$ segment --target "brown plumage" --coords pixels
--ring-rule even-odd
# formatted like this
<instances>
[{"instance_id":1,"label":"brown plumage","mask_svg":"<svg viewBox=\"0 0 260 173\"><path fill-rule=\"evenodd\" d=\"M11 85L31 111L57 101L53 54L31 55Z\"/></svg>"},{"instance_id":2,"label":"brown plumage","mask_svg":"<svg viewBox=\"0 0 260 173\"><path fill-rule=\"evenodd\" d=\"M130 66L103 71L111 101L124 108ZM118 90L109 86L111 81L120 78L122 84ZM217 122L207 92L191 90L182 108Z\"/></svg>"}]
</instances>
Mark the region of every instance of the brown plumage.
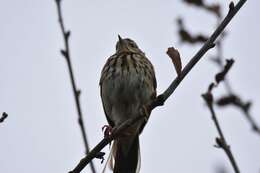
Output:
<instances>
[{"instance_id":1,"label":"brown plumage","mask_svg":"<svg viewBox=\"0 0 260 173\"><path fill-rule=\"evenodd\" d=\"M156 80L153 66L142 51L138 47L136 43L132 40L127 38L123 40L119 35L119 40L116 45L116 53L109 58L103 68L100 81L101 96L104 109L109 125L113 127L117 126L132 117L140 115L140 109L149 102L156 97ZM138 122L131 127L118 138L114 142L112 149L115 162L114 167L114 173L133 173L138 172L138 163L140 163L139 136L146 122Z\"/></svg>"}]
</instances>

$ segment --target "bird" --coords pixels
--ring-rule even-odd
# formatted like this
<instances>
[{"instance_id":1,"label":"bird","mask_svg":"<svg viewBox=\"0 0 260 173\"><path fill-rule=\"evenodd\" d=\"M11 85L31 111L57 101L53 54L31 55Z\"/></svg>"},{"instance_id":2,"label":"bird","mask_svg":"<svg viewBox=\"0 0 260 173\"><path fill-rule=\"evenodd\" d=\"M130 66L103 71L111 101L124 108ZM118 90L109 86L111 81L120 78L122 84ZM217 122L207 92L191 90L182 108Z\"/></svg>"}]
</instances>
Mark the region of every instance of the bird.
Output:
<instances>
[{"instance_id":1,"label":"bird","mask_svg":"<svg viewBox=\"0 0 260 173\"><path fill-rule=\"evenodd\" d=\"M112 128L116 127L123 123L129 119L137 116L141 116L141 111L149 103L156 98L156 88L157 86L154 68L152 64L142 51L132 39L128 38L123 38L118 34L118 40L116 44L116 51L112 56L108 58L102 70L99 84L100 86L100 93L104 110L109 126ZM131 126L118 137L115 139L111 150L114 161L113 169L113 173L135 173L140 171L140 152L139 137L150 115L151 111L146 111L146 117L144 121L139 121Z\"/></svg>"}]
</instances>

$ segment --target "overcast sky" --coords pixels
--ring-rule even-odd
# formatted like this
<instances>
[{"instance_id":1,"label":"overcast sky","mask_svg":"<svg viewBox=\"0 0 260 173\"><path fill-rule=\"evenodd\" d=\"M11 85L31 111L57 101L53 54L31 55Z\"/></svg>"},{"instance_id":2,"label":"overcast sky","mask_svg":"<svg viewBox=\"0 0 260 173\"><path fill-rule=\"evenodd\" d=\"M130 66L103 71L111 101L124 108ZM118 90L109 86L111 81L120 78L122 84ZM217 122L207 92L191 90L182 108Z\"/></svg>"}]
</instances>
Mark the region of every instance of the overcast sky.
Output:
<instances>
[{"instance_id":1,"label":"overcast sky","mask_svg":"<svg viewBox=\"0 0 260 173\"><path fill-rule=\"evenodd\" d=\"M54 0L17 0L7 1L1 0L0 13L0 81L0 112L6 112L10 115L0 126L0 172L7 173L64 173L72 169L84 155L84 148L79 128L77 122L77 115L66 63L59 50L64 46L59 26L57 22L57 13ZM158 84L158 93L164 91L176 76L175 70L165 52L168 47L173 46L179 49L184 65L194 55L201 45L192 46L180 44L175 19L179 16L183 16L187 27L194 33L202 32L209 34L213 31L216 25L215 17L202 10L188 6L176 0L111 0L107 1L95 0L82 0L74 1L64 0L62 5L66 26L72 33L70 42L72 61L78 88L82 89L81 102L86 128L91 148L103 138L101 127L107 123L104 115L100 97L98 84L101 70L107 58L114 53L118 33L123 37L131 37L146 54L154 65ZM176 91L167 101L164 106L154 110L149 122L141 136L141 154L142 160L141 173L155 172L204 173L214 172L216 167L223 166L232 173L232 168L226 156L222 150L213 147L217 133L209 114L200 95L204 92L216 73L220 70L209 61L209 55L213 55L216 51L210 50L183 81ZM233 57L236 61L229 74L229 78L234 90L241 94L243 98L253 100L252 114L260 125L260 81L259 77L260 57L259 49L260 31L259 13L260 1L250 0L244 6L227 28L228 34L224 44L224 54L227 59ZM231 108L216 110L227 140L231 147L241 171L245 173L257 173L260 169L260 136L252 132L250 126L239 110ZM94 161L99 173L103 166L98 159ZM229 2L220 1L224 8L223 13L227 12ZM223 85L216 90L217 95L223 93ZM83 172L89 172L87 167ZM108 153L108 146L104 151Z\"/></svg>"}]
</instances>

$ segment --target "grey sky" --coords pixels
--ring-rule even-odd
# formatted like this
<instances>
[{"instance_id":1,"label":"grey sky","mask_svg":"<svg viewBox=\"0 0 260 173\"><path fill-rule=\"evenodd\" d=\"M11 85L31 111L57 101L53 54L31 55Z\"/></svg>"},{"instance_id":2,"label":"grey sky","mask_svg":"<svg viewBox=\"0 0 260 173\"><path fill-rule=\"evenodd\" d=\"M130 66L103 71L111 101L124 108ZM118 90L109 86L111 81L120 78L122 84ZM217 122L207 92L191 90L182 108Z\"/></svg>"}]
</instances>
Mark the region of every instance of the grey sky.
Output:
<instances>
[{"instance_id":1,"label":"grey sky","mask_svg":"<svg viewBox=\"0 0 260 173\"><path fill-rule=\"evenodd\" d=\"M85 153L77 121L77 117L66 64L58 50L64 46L57 20L57 14L54 0L21 0L6 1L2 0L0 8L0 55L0 112L6 111L9 115L5 122L0 125L0 172L9 173L29 173L33 172L42 173L65 173L75 166ZM184 17L186 25L195 33L200 32L212 33L216 24L215 18L204 11L192 8L176 0L141 0L117 0L103 1L99 0L91 1L84 0L76 1L63 0L63 10L66 27L72 31L71 44L72 61L78 87L82 90L81 101L89 140L92 147L100 141L102 137L101 128L106 122L101 103L98 83L101 69L109 56L114 53L117 34L134 39L154 64L158 83L158 93L162 92L176 76L174 68L165 52L170 45L179 49L184 65L201 46L180 45L176 30L175 18L180 15ZM224 152L213 147L215 138L217 134L209 113L200 96L204 92L218 70L215 66L208 61L209 56L205 56L191 72L164 106L155 110L141 137L141 151L142 163L141 172L178 172L185 173L200 172L207 173L211 172L219 165L224 165L231 173L232 169ZM233 57L236 61L229 75L234 90L239 92L244 98L254 100L252 114L260 124L259 110L260 100L259 90L260 86L259 73L259 46L260 34L259 11L260 1L250 0L243 8L230 24L227 29L229 34L224 45L224 53L227 59ZM217 109L218 116L229 144L230 144L242 172L257 173L260 169L260 136L252 133L249 125L239 111L231 108L222 110ZM98 159L94 162L100 173L103 166ZM224 3L227 11L229 1L215 1ZM223 85L215 93L223 93ZM212 55L215 50L211 50L207 55ZM90 172L86 169L82 172Z\"/></svg>"}]
</instances>

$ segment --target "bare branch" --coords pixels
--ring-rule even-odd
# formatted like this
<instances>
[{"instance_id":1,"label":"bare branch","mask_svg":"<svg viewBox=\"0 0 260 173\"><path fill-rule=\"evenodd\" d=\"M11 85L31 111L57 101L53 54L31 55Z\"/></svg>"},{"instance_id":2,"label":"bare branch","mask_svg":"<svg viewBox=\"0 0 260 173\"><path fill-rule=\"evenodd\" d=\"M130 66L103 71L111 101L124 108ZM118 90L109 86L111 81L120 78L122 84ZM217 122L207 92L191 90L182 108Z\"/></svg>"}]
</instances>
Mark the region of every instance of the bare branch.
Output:
<instances>
[{"instance_id":1,"label":"bare branch","mask_svg":"<svg viewBox=\"0 0 260 173\"><path fill-rule=\"evenodd\" d=\"M65 49L62 49L61 52L62 56L63 55L66 60L68 66L69 74L71 82L75 101L78 115L78 121L81 131L86 152L87 155L89 152L89 148L86 131L85 128L82 116L82 114L79 97L80 97L80 91L81 90L77 89L75 80L73 72L71 60L70 55L69 42L69 38L71 34L70 31L66 30L64 24L62 15L61 4L61 0L55 0L57 8L58 15L58 19L62 33L64 41ZM90 166L93 173L96 173L96 171L93 163L91 162Z\"/></svg>"},{"instance_id":2,"label":"bare branch","mask_svg":"<svg viewBox=\"0 0 260 173\"><path fill-rule=\"evenodd\" d=\"M190 61L181 72L175 79L171 84L165 91L165 92L157 97L153 102L146 106L149 111L151 111L158 106L162 106L167 99L169 98L185 77L197 63L208 50L214 47L214 43L216 39L223 31L228 24L243 5L246 1L247 0L240 0L234 8L230 9L230 11L211 36L207 41L197 53ZM104 138L87 156L83 158L80 162L70 173L77 173L81 172L84 168L90 161L91 160L96 157L97 153L100 151L117 136L118 133L121 132L138 121L144 120L144 116L140 116L138 117L132 118L125 122L120 125L120 127L114 127L117 129L109 136Z\"/></svg>"},{"instance_id":3,"label":"bare branch","mask_svg":"<svg viewBox=\"0 0 260 173\"><path fill-rule=\"evenodd\" d=\"M230 84L230 82L227 77L226 79L225 77L224 84L225 88L227 92L227 94L218 98L216 102L215 103L220 107L234 106L242 111L243 114L245 118L249 123L251 126L253 131L260 135L260 127L253 117L250 112L250 110L252 103L251 101L246 101L241 98L241 96L239 96L237 92L235 92ZM223 53L223 48L222 46L223 40L227 34L228 33L223 32L217 42L216 46L217 50L217 54L216 57L212 58L212 60L219 68L223 68L224 67L223 63L224 65L223 58L224 60ZM234 8L234 3L230 3L229 8L232 9Z\"/></svg>"},{"instance_id":4,"label":"bare branch","mask_svg":"<svg viewBox=\"0 0 260 173\"><path fill-rule=\"evenodd\" d=\"M0 123L4 122L4 121L8 116L8 115L5 111L4 113L3 111L2 116L0 119Z\"/></svg>"},{"instance_id":5,"label":"bare branch","mask_svg":"<svg viewBox=\"0 0 260 173\"><path fill-rule=\"evenodd\" d=\"M227 143L223 133L220 126L215 112L213 108L213 100L214 102L213 96L211 92L212 91L208 91L208 92L202 95L202 96L207 104L208 107L210 111L212 116L212 120L213 120L218 132L220 137L217 137L216 139L217 147L222 148L224 150L228 157L232 165L235 172L238 173L240 172L233 155L231 151L230 147Z\"/></svg>"},{"instance_id":6,"label":"bare branch","mask_svg":"<svg viewBox=\"0 0 260 173\"><path fill-rule=\"evenodd\" d=\"M179 26L178 30L179 30L178 32L181 39L181 43L182 42L193 44L200 43L205 43L207 41L208 37L202 34L192 35L194 34L189 33L185 27L184 26L182 18L178 18L177 20L178 28Z\"/></svg>"},{"instance_id":7,"label":"bare branch","mask_svg":"<svg viewBox=\"0 0 260 173\"><path fill-rule=\"evenodd\" d=\"M163 102L167 100L168 98L175 90L181 82L190 71L192 69L208 50L214 46L214 43L218 36L222 33L225 28L229 23L235 15L244 4L247 0L240 0L234 8L230 9L227 15L207 41L202 47L183 69L181 74L176 78L175 79L167 89L161 96L160 100Z\"/></svg>"},{"instance_id":8,"label":"bare branch","mask_svg":"<svg viewBox=\"0 0 260 173\"><path fill-rule=\"evenodd\" d=\"M202 94L202 96L206 103L211 113L212 117L212 119L216 127L220 137L217 137L216 140L217 145L215 146L223 149L227 155L233 167L235 172L238 173L240 172L233 155L231 151L230 147L227 143L219 123L215 112L213 108L214 98L212 92L213 88L217 86L218 86L219 83L224 81L225 77L232 66L234 61L232 60L227 60L227 62L223 69L220 73L216 74L215 79L216 84L212 83L209 85L208 90L205 94Z\"/></svg>"},{"instance_id":9,"label":"bare branch","mask_svg":"<svg viewBox=\"0 0 260 173\"><path fill-rule=\"evenodd\" d=\"M251 126L253 131L259 134L260 134L260 128L259 126L251 115L250 112L250 108L252 103L249 101L245 102L238 96L234 94L230 94L228 95L222 96L221 98L217 99L216 104L221 107L223 107L227 106L232 105L240 109L244 114L246 119L247 119Z\"/></svg>"}]
</instances>

